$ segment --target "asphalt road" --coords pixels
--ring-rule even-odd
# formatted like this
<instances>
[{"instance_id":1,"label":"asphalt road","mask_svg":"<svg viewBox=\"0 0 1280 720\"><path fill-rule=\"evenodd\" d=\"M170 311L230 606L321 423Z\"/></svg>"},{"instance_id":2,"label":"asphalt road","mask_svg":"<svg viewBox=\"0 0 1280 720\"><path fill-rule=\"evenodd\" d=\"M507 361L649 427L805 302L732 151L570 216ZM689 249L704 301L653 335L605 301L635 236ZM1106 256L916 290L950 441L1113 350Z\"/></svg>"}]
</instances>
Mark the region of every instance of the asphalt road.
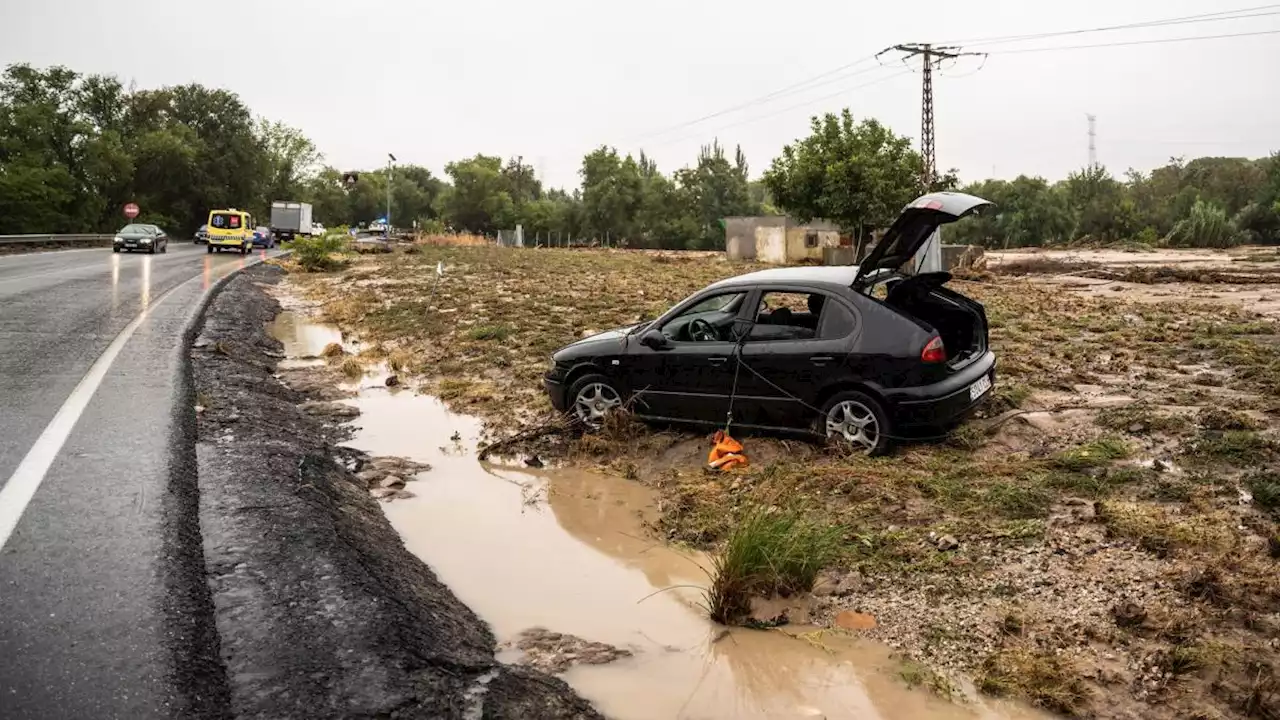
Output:
<instances>
[{"instance_id":1,"label":"asphalt road","mask_svg":"<svg viewBox=\"0 0 1280 720\"><path fill-rule=\"evenodd\" d=\"M164 255L118 254L102 248L0 257L0 718L135 718L205 716L226 682L203 670L217 658L216 636L198 620L208 600L194 508L194 449L182 449L193 430L192 390L183 368L183 330L211 286L224 275L266 255L206 254L204 247L175 242Z\"/></svg>"}]
</instances>

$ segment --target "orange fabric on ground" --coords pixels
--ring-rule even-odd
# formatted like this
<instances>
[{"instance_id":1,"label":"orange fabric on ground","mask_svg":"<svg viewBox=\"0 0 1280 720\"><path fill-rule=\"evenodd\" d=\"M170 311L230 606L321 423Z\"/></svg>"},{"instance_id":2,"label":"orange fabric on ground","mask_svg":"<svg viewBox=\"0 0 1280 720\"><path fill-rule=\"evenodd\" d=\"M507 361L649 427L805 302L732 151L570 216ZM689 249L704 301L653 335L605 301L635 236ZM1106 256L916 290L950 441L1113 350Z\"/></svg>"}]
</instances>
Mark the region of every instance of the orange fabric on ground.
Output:
<instances>
[{"instance_id":1,"label":"orange fabric on ground","mask_svg":"<svg viewBox=\"0 0 1280 720\"><path fill-rule=\"evenodd\" d=\"M747 457L741 444L723 431L717 431L713 437L714 445L708 456L708 464L711 468L721 470L728 470L738 467L746 467L749 463Z\"/></svg>"}]
</instances>

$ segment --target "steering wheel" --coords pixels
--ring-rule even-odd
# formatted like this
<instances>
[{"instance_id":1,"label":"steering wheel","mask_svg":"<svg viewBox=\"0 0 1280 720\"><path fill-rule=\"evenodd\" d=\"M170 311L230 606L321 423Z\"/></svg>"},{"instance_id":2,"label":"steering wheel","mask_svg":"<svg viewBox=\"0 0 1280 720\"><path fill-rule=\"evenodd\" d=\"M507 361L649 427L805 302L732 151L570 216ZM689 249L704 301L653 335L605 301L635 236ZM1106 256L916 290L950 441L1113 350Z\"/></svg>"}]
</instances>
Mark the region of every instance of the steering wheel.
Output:
<instances>
[{"instance_id":1,"label":"steering wheel","mask_svg":"<svg viewBox=\"0 0 1280 720\"><path fill-rule=\"evenodd\" d=\"M712 325L705 320L700 318L694 318L689 324L689 335L695 341L703 342L719 340L719 337Z\"/></svg>"}]
</instances>

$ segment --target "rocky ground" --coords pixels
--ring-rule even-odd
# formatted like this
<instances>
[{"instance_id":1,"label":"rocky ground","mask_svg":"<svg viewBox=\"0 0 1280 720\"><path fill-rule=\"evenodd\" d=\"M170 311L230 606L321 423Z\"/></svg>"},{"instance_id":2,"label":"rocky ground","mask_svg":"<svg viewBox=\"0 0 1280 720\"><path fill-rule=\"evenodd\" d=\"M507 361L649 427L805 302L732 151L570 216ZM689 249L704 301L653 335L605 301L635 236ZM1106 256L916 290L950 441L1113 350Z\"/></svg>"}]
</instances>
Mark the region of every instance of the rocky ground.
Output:
<instances>
[{"instance_id":1,"label":"rocky ground","mask_svg":"<svg viewBox=\"0 0 1280 720\"><path fill-rule=\"evenodd\" d=\"M489 629L404 547L369 493L370 488L398 491L403 485L386 478L422 470L337 449L336 406L322 404L336 397L322 369L275 373L281 346L264 331L280 307L259 288L279 281L282 271L260 265L235 278L212 303L191 354L198 405L200 518L222 656L231 687L231 711L235 717L595 718L600 716L561 681L529 668L502 665L494 659L495 640Z\"/></svg>"},{"instance_id":2,"label":"rocky ground","mask_svg":"<svg viewBox=\"0 0 1280 720\"><path fill-rule=\"evenodd\" d=\"M705 436L618 422L596 437L553 434L503 450L586 465L651 484L661 492L656 533L669 540L713 549L742 515L762 506L787 506L844 530L844 557L820 587L815 617L830 624L847 611L875 618L860 631L903 650L910 676L945 694L976 691L1023 698L1061 714L1110 718L1280 717L1280 581L1278 577L1280 489L1280 374L1278 318L1239 301L1239 277L1192 263L1114 268L1091 256L1079 278L1057 258L952 280L952 287L985 303L999 364L996 393L982 414L943 442L902 447L889 458L850 457L804 441L745 437L752 468L731 474L704 473ZM550 421L538 382L551 350L588 332L647 318L714 279L753 269L710 257L676 258L618 251L566 251L428 247L389 257L362 258L343 274L295 277L320 316L363 338L365 361L384 360L426 378L422 385L462 411L483 416L497 436ZM1280 295L1269 252L1248 254L1250 289ZM440 261L447 267L444 282L433 272Z\"/></svg>"}]
</instances>

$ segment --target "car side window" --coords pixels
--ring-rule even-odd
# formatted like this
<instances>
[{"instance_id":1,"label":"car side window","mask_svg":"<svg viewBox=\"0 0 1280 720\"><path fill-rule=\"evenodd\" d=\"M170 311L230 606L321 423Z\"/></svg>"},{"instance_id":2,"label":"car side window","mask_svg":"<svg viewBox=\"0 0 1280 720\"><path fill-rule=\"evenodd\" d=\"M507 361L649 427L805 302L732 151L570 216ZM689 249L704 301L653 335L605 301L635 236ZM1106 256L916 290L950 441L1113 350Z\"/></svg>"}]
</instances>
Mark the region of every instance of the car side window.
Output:
<instances>
[{"instance_id":1,"label":"car side window","mask_svg":"<svg viewBox=\"0 0 1280 720\"><path fill-rule=\"evenodd\" d=\"M804 340L818 337L819 320L827 297L819 293L780 291L767 291L762 294L756 311L755 322L748 335L748 341Z\"/></svg>"},{"instance_id":2,"label":"car side window","mask_svg":"<svg viewBox=\"0 0 1280 720\"><path fill-rule=\"evenodd\" d=\"M847 337L856 329L857 321L853 313L842 303L836 301L828 300L824 305L819 326L818 335L819 339L839 339Z\"/></svg>"}]
</instances>

